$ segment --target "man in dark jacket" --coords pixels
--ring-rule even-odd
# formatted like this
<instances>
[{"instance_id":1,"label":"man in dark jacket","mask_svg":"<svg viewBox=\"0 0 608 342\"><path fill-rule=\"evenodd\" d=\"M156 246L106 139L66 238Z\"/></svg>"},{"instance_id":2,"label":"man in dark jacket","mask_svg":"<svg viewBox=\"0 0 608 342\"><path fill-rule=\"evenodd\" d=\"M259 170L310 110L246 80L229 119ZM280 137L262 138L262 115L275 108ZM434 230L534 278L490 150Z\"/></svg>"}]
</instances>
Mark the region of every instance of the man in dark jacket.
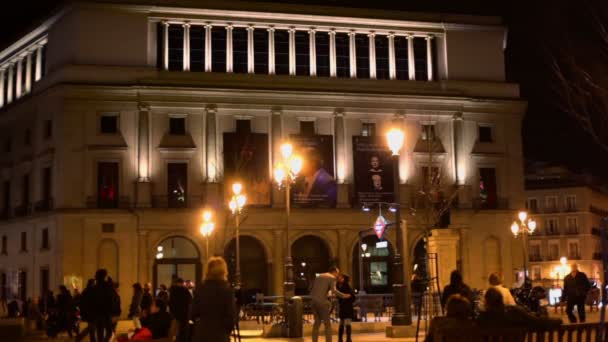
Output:
<instances>
[{"instance_id":1,"label":"man in dark jacket","mask_svg":"<svg viewBox=\"0 0 608 342\"><path fill-rule=\"evenodd\" d=\"M141 311L143 317L147 316L150 312L150 308L152 304L153 300L153 298L151 292L151 287L152 287L150 283L146 283L145 285L144 283L144 291L141 302Z\"/></svg>"},{"instance_id":2,"label":"man in dark jacket","mask_svg":"<svg viewBox=\"0 0 608 342\"><path fill-rule=\"evenodd\" d=\"M183 279L178 278L169 290L169 304L171 313L178 323L178 327L177 342L187 342L189 337L188 324L188 319L190 306L192 301L192 297L185 285Z\"/></svg>"},{"instance_id":3,"label":"man in dark jacket","mask_svg":"<svg viewBox=\"0 0 608 342\"><path fill-rule=\"evenodd\" d=\"M172 319L171 315L166 311L166 303L161 299L157 299L154 300L150 309L150 314L146 318L142 319L142 326L147 328L151 331L153 339L167 338L169 333L170 328Z\"/></svg>"},{"instance_id":4,"label":"man in dark jacket","mask_svg":"<svg viewBox=\"0 0 608 342\"><path fill-rule=\"evenodd\" d=\"M578 310L579 320L583 324L585 321L585 301L587 293L590 289L590 283L585 273L579 271L577 263L571 264L571 273L564 278L564 286L563 297L567 302L567 306L566 311L570 322L574 323L578 322L574 313L574 306L576 305Z\"/></svg>"},{"instance_id":5,"label":"man in dark jacket","mask_svg":"<svg viewBox=\"0 0 608 342\"><path fill-rule=\"evenodd\" d=\"M92 310L90 311L93 320L97 339L95 339L95 334L91 333L90 337L92 342L107 342L111 338L112 332L112 323L111 319L112 315L115 292L111 284L107 282L107 272L105 269L101 269L96 272L95 279L95 284L90 293L91 306Z\"/></svg>"}]
</instances>

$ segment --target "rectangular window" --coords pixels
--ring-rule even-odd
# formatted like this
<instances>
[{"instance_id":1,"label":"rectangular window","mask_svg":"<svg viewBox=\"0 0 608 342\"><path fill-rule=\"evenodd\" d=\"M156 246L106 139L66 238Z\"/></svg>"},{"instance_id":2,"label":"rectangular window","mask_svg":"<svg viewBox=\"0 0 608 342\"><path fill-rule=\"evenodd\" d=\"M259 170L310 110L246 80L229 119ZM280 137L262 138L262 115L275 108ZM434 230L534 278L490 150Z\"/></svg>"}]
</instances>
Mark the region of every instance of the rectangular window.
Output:
<instances>
[{"instance_id":1,"label":"rectangular window","mask_svg":"<svg viewBox=\"0 0 608 342\"><path fill-rule=\"evenodd\" d=\"M318 32L315 34L315 38L316 60L317 76L329 77L330 60L329 57L329 36L328 32Z\"/></svg>"},{"instance_id":2,"label":"rectangular window","mask_svg":"<svg viewBox=\"0 0 608 342\"><path fill-rule=\"evenodd\" d=\"M361 135L364 136L375 136L375 123L362 123L362 130Z\"/></svg>"},{"instance_id":3,"label":"rectangular window","mask_svg":"<svg viewBox=\"0 0 608 342\"><path fill-rule=\"evenodd\" d=\"M389 55L388 46L388 37L376 35L374 38L375 43L376 63L376 73L377 79L389 79L389 60L388 53Z\"/></svg>"},{"instance_id":4,"label":"rectangular window","mask_svg":"<svg viewBox=\"0 0 608 342\"><path fill-rule=\"evenodd\" d=\"M46 44L42 47L41 52L41 75L44 76L47 74L47 67L46 63L47 53L47 46Z\"/></svg>"},{"instance_id":5,"label":"rectangular window","mask_svg":"<svg viewBox=\"0 0 608 342\"><path fill-rule=\"evenodd\" d=\"M24 145L26 146L30 146L31 144L31 131L30 129L26 129L24 132Z\"/></svg>"},{"instance_id":6,"label":"rectangular window","mask_svg":"<svg viewBox=\"0 0 608 342\"><path fill-rule=\"evenodd\" d=\"M546 227L546 231L547 235L558 235L559 233L558 220L555 218L548 218L545 223Z\"/></svg>"},{"instance_id":7,"label":"rectangular window","mask_svg":"<svg viewBox=\"0 0 608 342\"><path fill-rule=\"evenodd\" d=\"M6 235L3 235L2 237L1 254L6 255L8 254L7 245L8 239Z\"/></svg>"},{"instance_id":8,"label":"rectangular window","mask_svg":"<svg viewBox=\"0 0 608 342\"><path fill-rule=\"evenodd\" d=\"M10 213L11 201L10 181L4 181L3 184L3 208L2 213L0 213L2 217L8 217Z\"/></svg>"},{"instance_id":9,"label":"rectangular window","mask_svg":"<svg viewBox=\"0 0 608 342\"><path fill-rule=\"evenodd\" d=\"M234 27L232 32L233 54L233 73L247 73L248 61L248 37L246 28L238 28Z\"/></svg>"},{"instance_id":10,"label":"rectangular window","mask_svg":"<svg viewBox=\"0 0 608 342\"><path fill-rule=\"evenodd\" d=\"M47 293L50 289L50 276L49 278L50 273L48 267L42 267L40 270L40 293L43 294Z\"/></svg>"},{"instance_id":11,"label":"rectangular window","mask_svg":"<svg viewBox=\"0 0 608 342\"><path fill-rule=\"evenodd\" d=\"M337 77L346 78L350 78L350 55L349 38L348 34L344 33L335 33L336 51L336 65Z\"/></svg>"},{"instance_id":12,"label":"rectangular window","mask_svg":"<svg viewBox=\"0 0 608 342\"><path fill-rule=\"evenodd\" d=\"M527 202L527 208L531 213L535 213L538 212L538 200L535 198L529 198Z\"/></svg>"},{"instance_id":13,"label":"rectangular window","mask_svg":"<svg viewBox=\"0 0 608 342\"><path fill-rule=\"evenodd\" d=\"M567 220L567 229L569 234L577 234L579 233L578 226L578 221L576 217L568 217Z\"/></svg>"},{"instance_id":14,"label":"rectangular window","mask_svg":"<svg viewBox=\"0 0 608 342\"><path fill-rule=\"evenodd\" d=\"M540 245L538 244L530 244L530 261L542 261L541 258L541 252Z\"/></svg>"},{"instance_id":15,"label":"rectangular window","mask_svg":"<svg viewBox=\"0 0 608 342\"><path fill-rule=\"evenodd\" d=\"M551 197L546 197L546 210L549 212L554 212L556 211L558 206L557 203L557 197L555 196L549 196Z\"/></svg>"},{"instance_id":16,"label":"rectangular window","mask_svg":"<svg viewBox=\"0 0 608 342\"><path fill-rule=\"evenodd\" d=\"M26 86L25 88L27 78L26 75L27 70L26 59L23 59L22 63L21 76L21 87L22 91L21 92L21 96L23 96L26 92Z\"/></svg>"},{"instance_id":17,"label":"rectangular window","mask_svg":"<svg viewBox=\"0 0 608 342\"><path fill-rule=\"evenodd\" d=\"M100 208L118 208L119 192L119 164L115 162L99 162L97 166L98 175L97 184L98 206Z\"/></svg>"},{"instance_id":18,"label":"rectangular window","mask_svg":"<svg viewBox=\"0 0 608 342\"><path fill-rule=\"evenodd\" d=\"M24 270L19 270L18 275L18 295L20 299L24 302L26 301L27 297L27 272Z\"/></svg>"},{"instance_id":19,"label":"rectangular window","mask_svg":"<svg viewBox=\"0 0 608 342\"><path fill-rule=\"evenodd\" d=\"M157 57L156 65L158 69L163 69L164 67L164 47L165 49L164 42L164 23L160 22L158 22L156 26L157 40L157 47L156 51Z\"/></svg>"},{"instance_id":20,"label":"rectangular window","mask_svg":"<svg viewBox=\"0 0 608 342\"><path fill-rule=\"evenodd\" d=\"M100 132L103 134L117 134L118 132L118 115L109 113L110 114L102 114L100 118Z\"/></svg>"},{"instance_id":21,"label":"rectangular window","mask_svg":"<svg viewBox=\"0 0 608 342\"><path fill-rule=\"evenodd\" d=\"M569 259L580 259L580 254L579 245L577 241L569 241L568 243L568 247Z\"/></svg>"},{"instance_id":22,"label":"rectangular window","mask_svg":"<svg viewBox=\"0 0 608 342\"><path fill-rule=\"evenodd\" d=\"M274 32L275 42L275 73L278 75L289 75L289 32L282 30L278 30Z\"/></svg>"},{"instance_id":23,"label":"rectangular window","mask_svg":"<svg viewBox=\"0 0 608 342\"><path fill-rule=\"evenodd\" d=\"M254 69L256 74L268 74L268 38L269 32L265 29L254 29Z\"/></svg>"},{"instance_id":24,"label":"rectangular window","mask_svg":"<svg viewBox=\"0 0 608 342\"><path fill-rule=\"evenodd\" d=\"M23 177L22 184L22 206L26 206L30 204L30 178L29 174L25 174Z\"/></svg>"},{"instance_id":25,"label":"rectangular window","mask_svg":"<svg viewBox=\"0 0 608 342\"><path fill-rule=\"evenodd\" d=\"M193 71L200 72L204 71L205 57L205 30L204 26L198 26L194 25L190 27L190 70Z\"/></svg>"},{"instance_id":26,"label":"rectangular window","mask_svg":"<svg viewBox=\"0 0 608 342\"><path fill-rule=\"evenodd\" d=\"M52 138L52 121L50 120L45 120L43 129L44 133L43 138L46 140L50 140L48 139Z\"/></svg>"},{"instance_id":27,"label":"rectangular window","mask_svg":"<svg viewBox=\"0 0 608 342\"><path fill-rule=\"evenodd\" d=\"M22 252L26 252L27 250L27 232L21 232L20 237L20 251Z\"/></svg>"},{"instance_id":28,"label":"rectangular window","mask_svg":"<svg viewBox=\"0 0 608 342\"><path fill-rule=\"evenodd\" d=\"M369 65L369 37L365 34L355 34L356 57L357 73L357 78L370 78Z\"/></svg>"},{"instance_id":29,"label":"rectangular window","mask_svg":"<svg viewBox=\"0 0 608 342\"><path fill-rule=\"evenodd\" d=\"M394 38L395 50L396 77L399 80L409 80L408 50L407 38L399 36Z\"/></svg>"},{"instance_id":30,"label":"rectangular window","mask_svg":"<svg viewBox=\"0 0 608 342\"><path fill-rule=\"evenodd\" d=\"M251 120L241 120L237 119L236 122L236 133L240 133L247 134L251 133Z\"/></svg>"},{"instance_id":31,"label":"rectangular window","mask_svg":"<svg viewBox=\"0 0 608 342\"><path fill-rule=\"evenodd\" d=\"M51 167L47 167L42 170L42 200L50 200L52 197L52 172Z\"/></svg>"},{"instance_id":32,"label":"rectangular window","mask_svg":"<svg viewBox=\"0 0 608 342\"><path fill-rule=\"evenodd\" d=\"M496 168L479 168L480 181L479 188L480 203L482 208L487 209L496 209L498 205L497 187L496 174Z\"/></svg>"},{"instance_id":33,"label":"rectangular window","mask_svg":"<svg viewBox=\"0 0 608 342\"><path fill-rule=\"evenodd\" d=\"M414 43L413 41L414 50L415 72L416 77L414 78L418 81L427 81L428 79L427 50L426 45L427 43L425 37L414 37Z\"/></svg>"},{"instance_id":34,"label":"rectangular window","mask_svg":"<svg viewBox=\"0 0 608 342\"><path fill-rule=\"evenodd\" d=\"M558 260L559 258L559 244L557 243L550 243L549 246L549 260Z\"/></svg>"},{"instance_id":35,"label":"rectangular window","mask_svg":"<svg viewBox=\"0 0 608 342\"><path fill-rule=\"evenodd\" d=\"M479 142L488 143L489 143L493 142L492 127L490 126L484 125L480 125L479 127L478 125L478 130Z\"/></svg>"},{"instance_id":36,"label":"rectangular window","mask_svg":"<svg viewBox=\"0 0 608 342\"><path fill-rule=\"evenodd\" d=\"M296 31L295 34L296 71L296 75L303 75L307 76L310 75L310 54L309 33L305 31Z\"/></svg>"},{"instance_id":37,"label":"rectangular window","mask_svg":"<svg viewBox=\"0 0 608 342\"><path fill-rule=\"evenodd\" d=\"M186 133L186 119L183 117L170 117L169 120L169 129L170 127L169 133L172 135L185 135Z\"/></svg>"},{"instance_id":38,"label":"rectangular window","mask_svg":"<svg viewBox=\"0 0 608 342\"><path fill-rule=\"evenodd\" d=\"M316 134L315 129L315 122L313 121L300 121L300 135L302 135L311 136Z\"/></svg>"},{"instance_id":39,"label":"rectangular window","mask_svg":"<svg viewBox=\"0 0 608 342\"><path fill-rule=\"evenodd\" d=\"M187 177L188 165L185 163L169 163L167 167L168 203L169 208L183 208L187 207Z\"/></svg>"},{"instance_id":40,"label":"rectangular window","mask_svg":"<svg viewBox=\"0 0 608 342\"><path fill-rule=\"evenodd\" d=\"M32 52L31 63L30 82L31 85L33 86L36 82L35 78L36 76L35 70L36 70L37 57L35 51L33 54Z\"/></svg>"},{"instance_id":41,"label":"rectangular window","mask_svg":"<svg viewBox=\"0 0 608 342\"><path fill-rule=\"evenodd\" d=\"M576 200L576 196L571 195L567 195L569 196L566 196L566 210L569 211L576 211L577 209Z\"/></svg>"},{"instance_id":42,"label":"rectangular window","mask_svg":"<svg viewBox=\"0 0 608 342\"><path fill-rule=\"evenodd\" d=\"M225 27L213 27L212 30L212 72L226 72L226 41L227 33Z\"/></svg>"},{"instance_id":43,"label":"rectangular window","mask_svg":"<svg viewBox=\"0 0 608 342\"><path fill-rule=\"evenodd\" d=\"M45 249L43 250L49 249L49 232L48 228L44 228L45 229L42 229L41 245L41 249Z\"/></svg>"},{"instance_id":44,"label":"rectangular window","mask_svg":"<svg viewBox=\"0 0 608 342\"><path fill-rule=\"evenodd\" d=\"M183 71L184 39L184 29L182 25L169 25L168 29L169 57L168 66L170 71Z\"/></svg>"},{"instance_id":45,"label":"rectangular window","mask_svg":"<svg viewBox=\"0 0 608 342\"><path fill-rule=\"evenodd\" d=\"M541 268L542 267L537 266L533 267L533 279L539 281L537 280L541 280Z\"/></svg>"},{"instance_id":46,"label":"rectangular window","mask_svg":"<svg viewBox=\"0 0 608 342\"><path fill-rule=\"evenodd\" d=\"M427 125L422 125L421 130L421 139L425 141L429 140L430 141L434 141L435 139L435 125L431 124L425 124Z\"/></svg>"}]
</instances>

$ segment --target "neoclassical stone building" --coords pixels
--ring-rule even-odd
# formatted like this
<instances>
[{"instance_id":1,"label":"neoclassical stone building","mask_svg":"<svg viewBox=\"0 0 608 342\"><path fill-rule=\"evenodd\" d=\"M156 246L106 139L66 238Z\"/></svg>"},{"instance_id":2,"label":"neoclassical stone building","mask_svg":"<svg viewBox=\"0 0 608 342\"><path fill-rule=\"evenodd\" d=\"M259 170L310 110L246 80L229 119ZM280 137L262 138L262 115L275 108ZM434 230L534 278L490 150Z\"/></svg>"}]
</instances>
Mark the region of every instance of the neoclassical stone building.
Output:
<instances>
[{"instance_id":1,"label":"neoclassical stone building","mask_svg":"<svg viewBox=\"0 0 608 342\"><path fill-rule=\"evenodd\" d=\"M360 206L378 201L400 202L407 231L407 254L412 270L424 253L423 231L426 221L417 199L429 174L441 189L460 189L442 229L433 230L427 241L431 253L438 253L440 283L447 283L451 269L461 268L468 283L481 288L489 272L501 271L510 285L522 264L519 242L512 238L509 227L517 210L525 207L520 127L526 104L520 97L518 85L505 82L504 67L505 29L498 18L420 13L406 13L289 6L274 9L267 4L178 5L116 4L100 2L75 4L58 12L29 34L0 52L0 153L1 213L0 278L3 294L30 297L62 283L78 286L102 266L122 284L121 293L128 298L132 282L168 283L174 275L198 281L205 258L205 241L199 232L204 207L214 210L215 229L209 240L210 254L226 255L233 264L235 221L227 206L233 179L243 180L248 199L241 226L241 253L244 287L272 294L282 293L283 261L289 244L295 261L296 291L305 292L310 278L333 263L359 278L359 231L368 247L363 254L363 286L370 292L389 292L395 230L389 229L383 244L369 230L378 215L377 208L364 213ZM289 236L285 235L286 219L284 194L272 180L273 168L280 159L279 143L289 139L304 156L303 179L295 183ZM399 199L392 199L392 183L383 184L392 168L372 163L373 153L386 157L383 136L388 127L397 125L406 132L405 145L399 158ZM383 214L390 222L394 215L384 208Z\"/></svg>"}]
</instances>

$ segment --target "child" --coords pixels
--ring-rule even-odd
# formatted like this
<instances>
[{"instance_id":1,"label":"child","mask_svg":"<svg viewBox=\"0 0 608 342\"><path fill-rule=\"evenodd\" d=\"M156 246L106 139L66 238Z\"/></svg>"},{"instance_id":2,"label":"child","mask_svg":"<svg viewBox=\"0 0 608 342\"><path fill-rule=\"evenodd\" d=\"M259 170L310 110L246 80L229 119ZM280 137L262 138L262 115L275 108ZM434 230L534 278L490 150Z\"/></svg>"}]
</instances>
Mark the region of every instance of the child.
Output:
<instances>
[{"instance_id":1,"label":"child","mask_svg":"<svg viewBox=\"0 0 608 342\"><path fill-rule=\"evenodd\" d=\"M339 331L339 342L343 342L343 335L346 325L346 342L351 342L351 334L352 330L351 325L354 314L354 302L356 299L355 294L349 283L349 279L350 279L348 275L341 275L337 288L341 292L345 294L349 294L351 296L349 298L339 299L339 316L340 320Z\"/></svg>"}]
</instances>

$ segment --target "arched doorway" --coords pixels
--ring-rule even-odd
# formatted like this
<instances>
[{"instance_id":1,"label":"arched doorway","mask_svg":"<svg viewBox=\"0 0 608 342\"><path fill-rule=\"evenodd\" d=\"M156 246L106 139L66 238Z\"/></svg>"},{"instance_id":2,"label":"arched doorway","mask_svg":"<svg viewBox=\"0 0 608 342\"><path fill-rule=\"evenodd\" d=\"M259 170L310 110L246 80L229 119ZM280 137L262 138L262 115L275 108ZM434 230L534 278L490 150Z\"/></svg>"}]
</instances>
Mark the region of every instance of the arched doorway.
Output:
<instances>
[{"instance_id":1,"label":"arched doorway","mask_svg":"<svg viewBox=\"0 0 608 342\"><path fill-rule=\"evenodd\" d=\"M109 277L111 277L114 281L119 282L119 252L117 243L111 239L105 239L101 241L99 248L98 265L98 269L106 269Z\"/></svg>"},{"instance_id":2,"label":"arched doorway","mask_svg":"<svg viewBox=\"0 0 608 342\"><path fill-rule=\"evenodd\" d=\"M375 235L369 235L362 238L362 242L356 244L352 254L353 270L353 283L357 289L362 289L368 293L388 293L392 292L393 277L392 272L394 253L392 245L386 240L381 240ZM363 271L360 275L360 264Z\"/></svg>"},{"instance_id":3,"label":"arched doorway","mask_svg":"<svg viewBox=\"0 0 608 342\"><path fill-rule=\"evenodd\" d=\"M196 284L201 281L202 266L198 249L192 241L184 237L177 236L173 236L162 241L155 249L155 258L153 279L155 288L162 284L169 286L175 279L180 278L186 281L191 280Z\"/></svg>"},{"instance_id":4,"label":"arched doorway","mask_svg":"<svg viewBox=\"0 0 608 342\"><path fill-rule=\"evenodd\" d=\"M268 295L267 278L268 280L266 254L264 248L261 242L255 238L250 236L240 236L240 259L242 290L247 299L255 298L255 294L260 292ZM229 281L234 284L234 278L236 271L236 240L232 239L225 249L224 256L228 264L229 272Z\"/></svg>"},{"instance_id":5,"label":"arched doorway","mask_svg":"<svg viewBox=\"0 0 608 342\"><path fill-rule=\"evenodd\" d=\"M326 244L321 238L312 235L308 235L300 238L294 242L291 249L294 268L295 290L296 295L307 295L314 280L318 274L327 272L332 263L330 253Z\"/></svg>"}]
</instances>

